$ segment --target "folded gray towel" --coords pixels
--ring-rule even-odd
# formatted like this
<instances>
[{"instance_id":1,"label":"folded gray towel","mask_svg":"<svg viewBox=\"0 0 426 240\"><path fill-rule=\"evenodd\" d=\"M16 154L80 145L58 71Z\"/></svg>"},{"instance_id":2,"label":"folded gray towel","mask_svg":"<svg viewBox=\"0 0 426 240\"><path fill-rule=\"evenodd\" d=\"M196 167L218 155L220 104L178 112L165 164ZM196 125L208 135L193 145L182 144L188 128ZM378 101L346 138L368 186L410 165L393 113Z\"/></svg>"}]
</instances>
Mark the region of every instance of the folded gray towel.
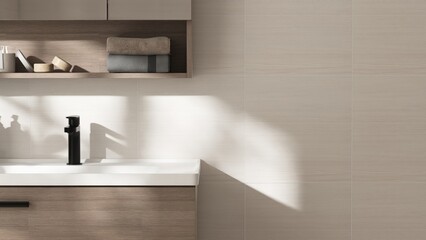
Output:
<instances>
[{"instance_id":1,"label":"folded gray towel","mask_svg":"<svg viewBox=\"0 0 426 240\"><path fill-rule=\"evenodd\" d=\"M112 37L107 38L107 52L111 54L136 55L166 55L170 54L171 50L170 43L170 38L166 37L142 38L128 38Z\"/></svg>"},{"instance_id":2,"label":"folded gray towel","mask_svg":"<svg viewBox=\"0 0 426 240\"><path fill-rule=\"evenodd\" d=\"M149 72L156 73L165 73L170 72L170 55L154 55L146 56L124 55L117 55L111 54L108 56L107 67L109 72L116 73L145 73Z\"/></svg>"}]
</instances>

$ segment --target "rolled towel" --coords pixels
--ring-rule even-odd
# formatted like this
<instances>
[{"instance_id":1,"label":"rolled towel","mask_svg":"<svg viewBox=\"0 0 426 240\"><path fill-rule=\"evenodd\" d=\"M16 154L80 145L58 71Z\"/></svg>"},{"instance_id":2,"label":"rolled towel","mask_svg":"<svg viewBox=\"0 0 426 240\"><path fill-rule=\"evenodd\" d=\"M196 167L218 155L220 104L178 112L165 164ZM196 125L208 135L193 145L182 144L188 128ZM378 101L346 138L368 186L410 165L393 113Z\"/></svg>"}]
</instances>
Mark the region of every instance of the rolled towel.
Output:
<instances>
[{"instance_id":1,"label":"rolled towel","mask_svg":"<svg viewBox=\"0 0 426 240\"><path fill-rule=\"evenodd\" d=\"M111 54L134 55L166 55L170 54L171 50L170 43L170 38L166 37L142 38L130 38L112 37L107 38L107 52Z\"/></svg>"},{"instance_id":2,"label":"rolled towel","mask_svg":"<svg viewBox=\"0 0 426 240\"><path fill-rule=\"evenodd\" d=\"M116 73L163 73L170 72L170 55L154 55L146 56L124 55L119 55L111 54L108 56L107 67L109 72Z\"/></svg>"}]
</instances>

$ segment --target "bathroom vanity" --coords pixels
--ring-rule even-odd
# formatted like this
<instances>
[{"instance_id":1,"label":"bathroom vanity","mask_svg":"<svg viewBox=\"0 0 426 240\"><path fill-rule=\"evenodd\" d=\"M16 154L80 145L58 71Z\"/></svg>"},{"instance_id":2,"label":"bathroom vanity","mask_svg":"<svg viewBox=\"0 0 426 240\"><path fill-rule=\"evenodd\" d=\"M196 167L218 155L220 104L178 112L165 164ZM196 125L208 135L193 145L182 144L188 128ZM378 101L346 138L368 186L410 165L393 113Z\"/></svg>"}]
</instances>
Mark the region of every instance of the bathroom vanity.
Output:
<instances>
[{"instance_id":1,"label":"bathroom vanity","mask_svg":"<svg viewBox=\"0 0 426 240\"><path fill-rule=\"evenodd\" d=\"M15 160L2 162L0 169L0 235L12 240L73 239L103 240L130 239L159 240L196 240L196 200L200 161L196 160L96 160L86 161L82 166L66 166L63 161L53 160Z\"/></svg>"}]
</instances>

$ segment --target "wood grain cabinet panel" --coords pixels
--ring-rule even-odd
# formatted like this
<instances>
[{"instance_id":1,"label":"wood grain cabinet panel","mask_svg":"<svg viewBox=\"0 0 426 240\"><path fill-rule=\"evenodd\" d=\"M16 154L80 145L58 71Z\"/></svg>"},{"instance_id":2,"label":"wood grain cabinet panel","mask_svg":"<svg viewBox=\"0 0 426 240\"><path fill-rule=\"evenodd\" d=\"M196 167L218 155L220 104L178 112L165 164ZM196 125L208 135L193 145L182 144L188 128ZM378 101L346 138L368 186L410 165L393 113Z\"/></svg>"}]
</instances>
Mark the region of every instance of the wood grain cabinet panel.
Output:
<instances>
[{"instance_id":1,"label":"wood grain cabinet panel","mask_svg":"<svg viewBox=\"0 0 426 240\"><path fill-rule=\"evenodd\" d=\"M0 20L107 20L107 7L106 0L29 0L0 0Z\"/></svg>"},{"instance_id":2,"label":"wood grain cabinet panel","mask_svg":"<svg viewBox=\"0 0 426 240\"><path fill-rule=\"evenodd\" d=\"M30 208L0 208L0 235L2 239L17 240L44 240L48 239L65 240L71 239L90 240L100 239L105 240L134 240L138 239L151 240L196 240L196 216L195 187L48 187L38 187L20 188L0 188L0 201L30 201Z\"/></svg>"},{"instance_id":3,"label":"wood grain cabinet panel","mask_svg":"<svg viewBox=\"0 0 426 240\"><path fill-rule=\"evenodd\" d=\"M191 20L191 0L109 0L108 13L108 19L111 20Z\"/></svg>"}]
</instances>

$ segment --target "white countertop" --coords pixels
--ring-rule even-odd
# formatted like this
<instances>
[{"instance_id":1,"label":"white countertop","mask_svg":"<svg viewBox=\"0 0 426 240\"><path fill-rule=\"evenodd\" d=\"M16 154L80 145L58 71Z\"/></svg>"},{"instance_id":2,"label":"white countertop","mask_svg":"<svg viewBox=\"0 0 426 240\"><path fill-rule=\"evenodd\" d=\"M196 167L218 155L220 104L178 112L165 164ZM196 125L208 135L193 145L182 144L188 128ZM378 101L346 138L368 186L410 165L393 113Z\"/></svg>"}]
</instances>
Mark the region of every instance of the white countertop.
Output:
<instances>
[{"instance_id":1,"label":"white countertop","mask_svg":"<svg viewBox=\"0 0 426 240\"><path fill-rule=\"evenodd\" d=\"M84 165L74 166L66 165L66 160L43 159L0 159L0 186L197 186L199 181L200 163L200 159L98 159L94 159L82 161Z\"/></svg>"}]
</instances>

